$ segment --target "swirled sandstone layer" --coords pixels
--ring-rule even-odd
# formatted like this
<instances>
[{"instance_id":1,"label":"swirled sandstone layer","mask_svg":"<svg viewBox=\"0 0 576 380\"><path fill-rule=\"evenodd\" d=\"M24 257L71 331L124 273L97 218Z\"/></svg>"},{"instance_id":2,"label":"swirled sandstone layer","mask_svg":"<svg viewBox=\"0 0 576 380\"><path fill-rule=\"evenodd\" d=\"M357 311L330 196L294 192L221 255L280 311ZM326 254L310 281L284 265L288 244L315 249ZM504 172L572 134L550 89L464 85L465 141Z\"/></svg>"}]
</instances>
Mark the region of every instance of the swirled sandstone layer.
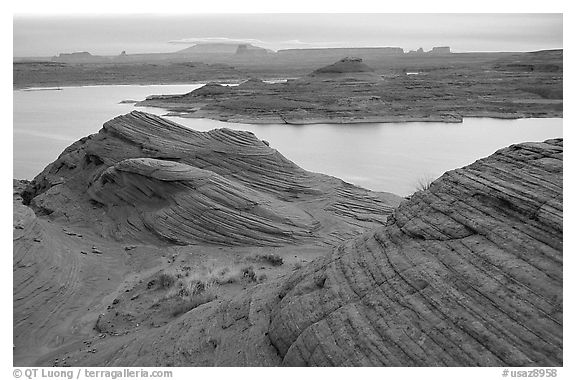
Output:
<instances>
[{"instance_id":1,"label":"swirled sandstone layer","mask_svg":"<svg viewBox=\"0 0 576 380\"><path fill-rule=\"evenodd\" d=\"M317 260L287 281L279 295L281 299L271 313L270 340L277 349L284 365L453 366L562 366L562 169L563 141L559 140L514 145L464 168L447 172L426 191L419 192L397 209L384 227L342 244L328 256Z\"/></svg>"},{"instance_id":2,"label":"swirled sandstone layer","mask_svg":"<svg viewBox=\"0 0 576 380\"><path fill-rule=\"evenodd\" d=\"M562 166L563 140L557 139L543 142L513 145L463 168L447 172L428 189L415 194L396 209L385 225L345 241L288 277L258 285L231 298L202 305L157 329L137 331L133 334L93 342L93 352L64 351L71 365L141 366L145 365L208 366L561 366L563 362L562 250L563 246Z\"/></svg>"},{"instance_id":3,"label":"swirled sandstone layer","mask_svg":"<svg viewBox=\"0 0 576 380\"><path fill-rule=\"evenodd\" d=\"M34 179L24 196L36 210L71 221L83 223L99 220L102 235L123 239L128 238L145 241L160 239L169 243L186 244L197 243L235 245L280 245L319 238L326 242L338 241L362 231L365 227L384 223L387 216L402 198L390 194L369 192L332 177L305 171L248 132L225 129L197 132L153 115L140 112L133 112L108 121L99 133L82 139L65 150L59 158Z\"/></svg>"}]
</instances>

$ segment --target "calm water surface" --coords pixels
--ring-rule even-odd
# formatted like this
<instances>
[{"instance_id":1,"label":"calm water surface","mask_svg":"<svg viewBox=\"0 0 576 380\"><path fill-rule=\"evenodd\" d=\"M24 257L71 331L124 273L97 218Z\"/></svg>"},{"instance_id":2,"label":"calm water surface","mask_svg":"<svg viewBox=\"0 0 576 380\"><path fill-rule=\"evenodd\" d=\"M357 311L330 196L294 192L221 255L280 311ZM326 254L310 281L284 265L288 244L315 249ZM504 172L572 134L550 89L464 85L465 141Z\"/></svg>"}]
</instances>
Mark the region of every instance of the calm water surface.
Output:
<instances>
[{"instance_id":1,"label":"calm water surface","mask_svg":"<svg viewBox=\"0 0 576 380\"><path fill-rule=\"evenodd\" d=\"M342 125L324 124L302 126L237 124L208 120L171 117L173 121L200 131L223 127L251 131L259 138L267 141L288 158L307 170L329 174L369 189L407 195L415 191L419 179L436 178L446 171L469 164L511 144L527 141L538 141L562 136L562 119L536 119L504 120L481 118L466 119L460 124L434 123L395 123ZM143 86L112 86L71 87L60 90L14 90L14 178L31 179L58 156L69 145L80 138L97 132L105 121L136 109L132 104L119 104L123 99L141 100L152 94L176 94L190 91L202 85L165 85ZM136 108L146 112L162 115L167 111L153 108Z\"/></svg>"}]
</instances>

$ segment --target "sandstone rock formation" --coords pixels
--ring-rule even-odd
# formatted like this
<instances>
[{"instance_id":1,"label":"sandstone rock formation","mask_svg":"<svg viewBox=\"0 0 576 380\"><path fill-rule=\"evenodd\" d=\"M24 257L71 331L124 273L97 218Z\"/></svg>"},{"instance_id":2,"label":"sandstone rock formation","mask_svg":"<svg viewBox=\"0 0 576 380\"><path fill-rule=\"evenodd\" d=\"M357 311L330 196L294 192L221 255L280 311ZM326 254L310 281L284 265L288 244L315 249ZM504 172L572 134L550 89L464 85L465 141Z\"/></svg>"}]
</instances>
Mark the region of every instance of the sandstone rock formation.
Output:
<instances>
[{"instance_id":1,"label":"sandstone rock formation","mask_svg":"<svg viewBox=\"0 0 576 380\"><path fill-rule=\"evenodd\" d=\"M444 46L440 47L433 47L431 51L427 52L430 54L434 55L438 55L451 54L451 50L449 46Z\"/></svg>"},{"instance_id":2,"label":"sandstone rock formation","mask_svg":"<svg viewBox=\"0 0 576 380\"><path fill-rule=\"evenodd\" d=\"M271 311L270 338L286 365L470 366L562 366L562 140L550 140L542 143L529 143L512 146L467 167L446 173L426 191L419 192L398 208L385 227L343 244L326 257L318 260L293 276L280 291L281 300Z\"/></svg>"},{"instance_id":3,"label":"sandstone rock formation","mask_svg":"<svg viewBox=\"0 0 576 380\"><path fill-rule=\"evenodd\" d=\"M237 49L235 53L236 56L255 57L260 57L265 56L268 54L274 54L274 52L260 47L249 44L240 44Z\"/></svg>"},{"instance_id":4,"label":"sandstone rock formation","mask_svg":"<svg viewBox=\"0 0 576 380\"><path fill-rule=\"evenodd\" d=\"M96 56L84 51L85 52L61 53L57 56L52 57L52 62L57 62L74 64L83 63L97 63L108 62L110 58L103 56Z\"/></svg>"},{"instance_id":5,"label":"sandstone rock formation","mask_svg":"<svg viewBox=\"0 0 576 380\"><path fill-rule=\"evenodd\" d=\"M14 182L14 313L15 363L19 365L153 366L561 366L563 350L563 242L562 139L513 145L461 169L449 171L431 185L400 204L400 197L361 189L334 178L304 171L250 133L224 129L201 133L139 111L107 121L100 132L74 143L31 182ZM255 268L270 277L256 282L240 278L233 284L223 280L212 297L176 313L162 308L163 302L173 305L181 298L156 286L160 273L186 273L196 282L201 268L214 261L228 266L245 264L256 254L275 253L299 265Z\"/></svg>"},{"instance_id":6,"label":"sandstone rock formation","mask_svg":"<svg viewBox=\"0 0 576 380\"><path fill-rule=\"evenodd\" d=\"M83 139L72 145L54 162L35 178L24 195L34 208L54 217L64 216L69 220L84 220L87 214L103 213L104 233L119 239L129 237L147 240L152 236L178 244L197 242L238 245L284 244L335 231L322 229L319 220L327 213L343 221L342 234L348 234L350 224L384 222L386 216L401 199L393 194L371 194L337 179L303 170L248 132L221 129L203 133L194 131L155 116L139 112L133 112L107 122L99 133ZM355 203L354 213L343 211Z\"/></svg>"},{"instance_id":7,"label":"sandstone rock formation","mask_svg":"<svg viewBox=\"0 0 576 380\"><path fill-rule=\"evenodd\" d=\"M385 223L387 217L403 198L391 194L370 192L332 177L303 170L249 132L221 129L203 133L194 131L155 116L139 112L133 112L106 122L100 132L75 142L30 183L15 183L14 298L16 354L18 363L34 364L39 352L48 352L89 335L97 317L123 288L135 289L134 278L164 270L175 270L182 267L197 268L219 258L222 268L241 266L255 254L277 252L298 263L322 254L333 245ZM269 272L268 276L279 276L291 269L283 266L281 272ZM221 291L225 293L241 291L233 284ZM181 256L183 261L175 263L175 256Z\"/></svg>"}]
</instances>

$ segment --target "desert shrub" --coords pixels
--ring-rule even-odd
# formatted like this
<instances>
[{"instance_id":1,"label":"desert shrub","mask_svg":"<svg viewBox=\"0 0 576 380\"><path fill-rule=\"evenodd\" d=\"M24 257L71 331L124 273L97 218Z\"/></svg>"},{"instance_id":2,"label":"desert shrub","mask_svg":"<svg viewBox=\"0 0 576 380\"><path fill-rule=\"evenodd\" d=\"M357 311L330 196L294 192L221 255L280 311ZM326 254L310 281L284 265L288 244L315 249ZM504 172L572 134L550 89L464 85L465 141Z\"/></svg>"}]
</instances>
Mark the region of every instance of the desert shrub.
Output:
<instances>
[{"instance_id":1,"label":"desert shrub","mask_svg":"<svg viewBox=\"0 0 576 380\"><path fill-rule=\"evenodd\" d=\"M248 267L245 267L241 269L241 271L242 277L252 282L255 282L256 280L256 275L252 266Z\"/></svg>"},{"instance_id":2,"label":"desert shrub","mask_svg":"<svg viewBox=\"0 0 576 380\"><path fill-rule=\"evenodd\" d=\"M207 283L203 281L193 281L188 285L187 289L187 293L192 296L197 295L203 293L206 289L210 287L211 286Z\"/></svg>"},{"instance_id":3,"label":"desert shrub","mask_svg":"<svg viewBox=\"0 0 576 380\"><path fill-rule=\"evenodd\" d=\"M160 289L168 289L172 287L176 281L175 276L165 273L163 273L159 275L157 284Z\"/></svg>"},{"instance_id":4,"label":"desert shrub","mask_svg":"<svg viewBox=\"0 0 576 380\"><path fill-rule=\"evenodd\" d=\"M215 283L212 279L182 278L176 282L175 286L162 298L171 315L175 317L187 312L203 304L211 301L217 298L214 287Z\"/></svg>"},{"instance_id":5,"label":"desert shrub","mask_svg":"<svg viewBox=\"0 0 576 380\"><path fill-rule=\"evenodd\" d=\"M428 190L433 182L435 180L429 177L425 177L419 179L415 187L416 187L416 191L421 191Z\"/></svg>"},{"instance_id":6,"label":"desert shrub","mask_svg":"<svg viewBox=\"0 0 576 380\"><path fill-rule=\"evenodd\" d=\"M260 262L264 262L269 264L273 266L279 266L283 264L283 259L277 254L271 253L268 253L264 254L258 254L254 255L249 258L252 261Z\"/></svg>"}]
</instances>

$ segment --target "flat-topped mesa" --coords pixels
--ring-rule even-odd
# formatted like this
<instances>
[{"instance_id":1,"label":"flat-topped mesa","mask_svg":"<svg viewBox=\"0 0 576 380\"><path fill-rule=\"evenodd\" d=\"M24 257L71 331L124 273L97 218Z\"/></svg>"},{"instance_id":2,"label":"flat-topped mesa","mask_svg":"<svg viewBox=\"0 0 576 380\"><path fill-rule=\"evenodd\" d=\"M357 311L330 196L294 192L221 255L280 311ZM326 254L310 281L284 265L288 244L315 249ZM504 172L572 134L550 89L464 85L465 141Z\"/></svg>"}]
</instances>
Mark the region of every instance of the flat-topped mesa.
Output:
<instances>
[{"instance_id":1,"label":"flat-topped mesa","mask_svg":"<svg viewBox=\"0 0 576 380\"><path fill-rule=\"evenodd\" d=\"M563 239L562 172L563 140L557 139L543 142L514 145L464 168L448 172L432 184L429 190L419 192L397 209L384 227L343 244L326 257L318 259L291 277L280 292L280 301L271 313L270 340L277 349L285 365L349 366L562 366L562 295Z\"/></svg>"},{"instance_id":2,"label":"flat-topped mesa","mask_svg":"<svg viewBox=\"0 0 576 380\"><path fill-rule=\"evenodd\" d=\"M24 199L37 210L53 217L91 226L103 225L102 234L119 239L134 239L144 241L164 240L176 244L202 243L232 245L281 245L319 238L317 231L322 228L320 242L335 241L382 223L401 198L391 194L369 192L332 177L305 171L260 140L253 133L220 128L207 132L194 131L154 115L134 111L106 122L99 133L82 139L68 147L60 156L32 181L24 194ZM324 228L317 220L324 218L327 211L337 222ZM358 205L352 214L341 211L349 202ZM329 238L335 227L340 232ZM102 223L92 223L99 217Z\"/></svg>"},{"instance_id":3,"label":"flat-topped mesa","mask_svg":"<svg viewBox=\"0 0 576 380\"><path fill-rule=\"evenodd\" d=\"M234 56L253 57L260 57L271 54L274 54L274 52L267 49L256 46L249 44L239 44Z\"/></svg>"}]
</instances>

